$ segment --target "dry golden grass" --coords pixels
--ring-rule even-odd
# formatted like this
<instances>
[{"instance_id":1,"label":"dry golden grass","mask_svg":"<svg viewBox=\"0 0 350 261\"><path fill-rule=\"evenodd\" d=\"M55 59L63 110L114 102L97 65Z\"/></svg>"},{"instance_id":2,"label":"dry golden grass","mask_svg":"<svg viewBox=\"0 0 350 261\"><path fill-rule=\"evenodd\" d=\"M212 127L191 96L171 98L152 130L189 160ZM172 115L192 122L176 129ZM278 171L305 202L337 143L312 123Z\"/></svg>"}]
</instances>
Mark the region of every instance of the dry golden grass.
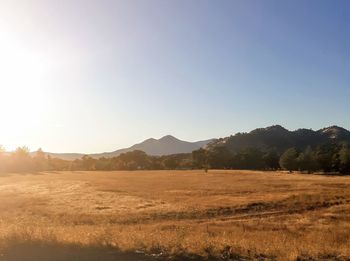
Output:
<instances>
[{"instance_id":1,"label":"dry golden grass","mask_svg":"<svg viewBox=\"0 0 350 261\"><path fill-rule=\"evenodd\" d=\"M268 259L287 260L306 259L311 257L315 259L332 259L347 260L350 256L350 177L333 177L317 175L305 175L270 172L234 171L210 171L206 174L202 171L122 171L118 172L60 172L17 174L0 174L0 259L16 260L12 252L23 252L28 261L32 252L24 251L37 247L42 252L46 252L41 247L74 246L89 249L89 260L100 254L91 254L92 249L99 248L116 249L120 252L141 252L161 256L183 256L178 260L183 260L185 256L215 258L222 260ZM55 252L48 250L47 259L54 259L49 255ZM100 260L113 260L105 257ZM66 256L60 258L67 260Z\"/></svg>"}]
</instances>

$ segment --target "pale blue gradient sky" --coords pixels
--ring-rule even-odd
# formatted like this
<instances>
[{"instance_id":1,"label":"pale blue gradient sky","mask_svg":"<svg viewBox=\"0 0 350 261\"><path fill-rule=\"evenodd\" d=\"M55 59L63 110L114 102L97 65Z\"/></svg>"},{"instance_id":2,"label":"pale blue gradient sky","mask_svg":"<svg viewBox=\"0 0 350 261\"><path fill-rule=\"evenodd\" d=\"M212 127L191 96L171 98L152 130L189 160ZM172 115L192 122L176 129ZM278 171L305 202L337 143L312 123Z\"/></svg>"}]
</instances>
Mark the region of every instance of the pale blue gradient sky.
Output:
<instances>
[{"instance_id":1,"label":"pale blue gradient sky","mask_svg":"<svg viewBox=\"0 0 350 261\"><path fill-rule=\"evenodd\" d=\"M123 1L91 0L1 0L0 5L0 100L0 117L2 121L0 132L0 143L9 149L26 144L33 150L42 147L45 151L64 152L96 152L109 151L134 144L150 137L158 138L168 133L185 140L198 140L223 136L273 124L280 124L290 129L303 127L316 129L335 124L350 129L350 1L344 0L285 0L212 1L180 0L127 0Z\"/></svg>"}]
</instances>

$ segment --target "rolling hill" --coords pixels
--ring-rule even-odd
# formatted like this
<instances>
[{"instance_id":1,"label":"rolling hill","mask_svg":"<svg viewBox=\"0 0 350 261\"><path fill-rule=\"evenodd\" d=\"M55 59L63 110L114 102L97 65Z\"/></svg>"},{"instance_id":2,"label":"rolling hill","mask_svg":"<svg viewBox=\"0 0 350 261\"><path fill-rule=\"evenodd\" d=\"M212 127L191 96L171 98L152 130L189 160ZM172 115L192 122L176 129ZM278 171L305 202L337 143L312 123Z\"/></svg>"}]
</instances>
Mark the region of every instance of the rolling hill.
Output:
<instances>
[{"instance_id":1,"label":"rolling hill","mask_svg":"<svg viewBox=\"0 0 350 261\"><path fill-rule=\"evenodd\" d=\"M299 129L294 131L290 131L279 125L275 125L264 128L259 128L247 133L238 133L233 136L222 138L212 142L208 147L208 149L213 149L218 146L223 146L232 152L238 152L250 148L257 148L264 151L273 149L280 153L284 152L288 148L294 147L301 150L306 148L307 146L316 147L325 143L332 142L345 142L350 143L350 132L342 127L332 126L315 131L310 129Z\"/></svg>"}]
</instances>

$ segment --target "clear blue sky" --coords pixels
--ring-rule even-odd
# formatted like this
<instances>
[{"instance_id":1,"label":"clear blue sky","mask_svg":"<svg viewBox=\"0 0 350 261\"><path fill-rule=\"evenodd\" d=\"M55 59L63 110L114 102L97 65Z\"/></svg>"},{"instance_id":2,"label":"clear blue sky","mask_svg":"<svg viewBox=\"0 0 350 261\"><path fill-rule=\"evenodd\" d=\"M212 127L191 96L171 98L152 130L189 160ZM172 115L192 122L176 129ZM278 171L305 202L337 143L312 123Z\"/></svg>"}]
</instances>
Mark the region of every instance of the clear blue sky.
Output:
<instances>
[{"instance_id":1,"label":"clear blue sky","mask_svg":"<svg viewBox=\"0 0 350 261\"><path fill-rule=\"evenodd\" d=\"M25 0L21 1L1 0L0 8L0 68L3 75L0 79L1 117L0 143L9 149L27 144L33 150L41 146L45 151L64 152L94 152L109 151L134 144L150 137L158 138L168 133L185 140L198 140L228 135L278 123L290 129L303 127L316 129L335 124L350 129L350 1L344 0L285 0L226 0L217 1L175 0L127 0L123 1L105 0Z\"/></svg>"}]
</instances>

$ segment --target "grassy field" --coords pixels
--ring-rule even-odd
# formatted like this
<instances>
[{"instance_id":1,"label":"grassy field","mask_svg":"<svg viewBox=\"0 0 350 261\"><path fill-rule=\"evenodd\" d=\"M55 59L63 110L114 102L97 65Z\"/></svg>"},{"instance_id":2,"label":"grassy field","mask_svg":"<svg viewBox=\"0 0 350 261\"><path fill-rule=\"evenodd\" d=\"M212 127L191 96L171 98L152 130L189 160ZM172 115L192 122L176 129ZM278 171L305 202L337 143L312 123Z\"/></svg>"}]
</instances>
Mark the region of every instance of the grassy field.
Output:
<instances>
[{"instance_id":1,"label":"grassy field","mask_svg":"<svg viewBox=\"0 0 350 261\"><path fill-rule=\"evenodd\" d=\"M52 172L44 173L0 174L0 260L164 260L170 257L179 260L200 260L206 258L212 260L270 260L348 260L350 256L350 177L336 177L316 175L306 175L269 172L223 171L144 171L122 172Z\"/></svg>"}]
</instances>

